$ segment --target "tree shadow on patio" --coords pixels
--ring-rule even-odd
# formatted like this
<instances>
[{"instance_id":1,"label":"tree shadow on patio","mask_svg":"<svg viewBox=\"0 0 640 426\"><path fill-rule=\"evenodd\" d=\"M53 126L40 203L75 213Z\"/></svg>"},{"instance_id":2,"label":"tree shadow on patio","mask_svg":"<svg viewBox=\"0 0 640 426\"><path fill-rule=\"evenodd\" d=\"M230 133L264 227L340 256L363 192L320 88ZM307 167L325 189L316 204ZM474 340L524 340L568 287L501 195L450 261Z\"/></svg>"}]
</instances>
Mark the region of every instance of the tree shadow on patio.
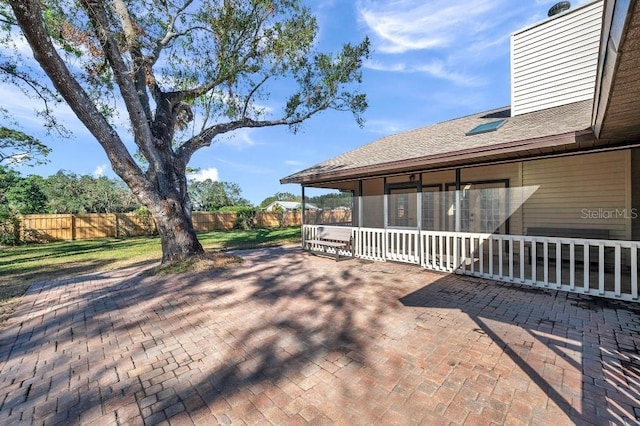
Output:
<instances>
[{"instance_id":1,"label":"tree shadow on patio","mask_svg":"<svg viewBox=\"0 0 640 426\"><path fill-rule=\"evenodd\" d=\"M366 285L346 270L337 271L329 260L325 271L301 274L300 263L304 254L277 248L254 252L248 265L222 270L163 277L147 277L135 269L109 272L44 285L32 289L32 298L0 335L3 349L0 387L6 390L0 396L0 421L90 422L99 418L123 423L138 416L151 423L205 409L204 415L214 415L207 407L219 407L218 416L247 415L247 397L261 387L269 387L271 400L292 401L308 390L303 381L321 368L338 370L351 364L358 369L365 360L366 342L377 327L377 313L360 294Z\"/></svg>"},{"instance_id":2,"label":"tree shadow on patio","mask_svg":"<svg viewBox=\"0 0 640 426\"><path fill-rule=\"evenodd\" d=\"M524 404L520 414L536 416L536 407L545 403L545 395L575 423L599 424L608 421L618 424L630 424L640 421L640 341L637 331L640 326L640 308L632 304L549 290L535 289L515 284L511 285L455 275L448 275L401 298L402 305L427 309L418 319L441 314L446 321L449 311L463 311L477 326L474 331L479 336L468 336L469 341L486 340L486 348L501 351L512 361L518 375L525 374L535 385L536 389L526 388L522 381L511 379L515 372L504 365L487 365L497 381L493 392L514 392L514 404ZM504 389L499 389L502 380Z\"/></svg>"}]
</instances>

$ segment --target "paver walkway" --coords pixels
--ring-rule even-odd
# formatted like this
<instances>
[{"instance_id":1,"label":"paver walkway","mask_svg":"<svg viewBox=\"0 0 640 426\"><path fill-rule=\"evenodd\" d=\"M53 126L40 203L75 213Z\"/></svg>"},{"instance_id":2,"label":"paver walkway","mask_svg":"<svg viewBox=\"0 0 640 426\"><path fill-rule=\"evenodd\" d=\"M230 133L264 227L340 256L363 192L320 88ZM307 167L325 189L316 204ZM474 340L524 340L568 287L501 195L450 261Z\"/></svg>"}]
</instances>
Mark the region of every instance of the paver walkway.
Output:
<instances>
[{"instance_id":1,"label":"paver walkway","mask_svg":"<svg viewBox=\"0 0 640 426\"><path fill-rule=\"evenodd\" d=\"M352 260L340 262L308 255L297 248L277 248L243 252L245 264L222 271L166 277L146 277L134 268L33 285L0 336L0 424L120 424L336 424L354 425L428 424L640 424L640 306L489 282L471 278L433 274L413 266Z\"/></svg>"}]
</instances>

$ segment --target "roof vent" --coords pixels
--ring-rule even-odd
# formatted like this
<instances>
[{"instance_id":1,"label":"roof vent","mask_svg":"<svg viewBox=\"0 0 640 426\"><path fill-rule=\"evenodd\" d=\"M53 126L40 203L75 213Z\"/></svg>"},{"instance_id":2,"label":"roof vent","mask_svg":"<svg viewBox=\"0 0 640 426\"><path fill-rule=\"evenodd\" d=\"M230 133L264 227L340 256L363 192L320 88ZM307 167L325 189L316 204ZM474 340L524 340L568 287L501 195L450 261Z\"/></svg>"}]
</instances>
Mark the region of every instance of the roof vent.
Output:
<instances>
[{"instance_id":1,"label":"roof vent","mask_svg":"<svg viewBox=\"0 0 640 426\"><path fill-rule=\"evenodd\" d=\"M571 5L569 1L562 1L557 3L549 9L548 13L548 17L551 17L570 9Z\"/></svg>"}]
</instances>

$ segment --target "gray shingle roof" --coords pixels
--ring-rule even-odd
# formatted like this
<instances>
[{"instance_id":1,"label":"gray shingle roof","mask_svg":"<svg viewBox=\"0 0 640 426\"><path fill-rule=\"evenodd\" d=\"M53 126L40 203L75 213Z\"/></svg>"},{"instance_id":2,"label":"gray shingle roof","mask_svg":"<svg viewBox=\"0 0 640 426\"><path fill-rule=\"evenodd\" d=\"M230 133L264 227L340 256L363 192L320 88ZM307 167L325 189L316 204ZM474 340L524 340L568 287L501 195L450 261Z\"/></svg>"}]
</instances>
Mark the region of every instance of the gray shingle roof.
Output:
<instances>
[{"instance_id":1,"label":"gray shingle roof","mask_svg":"<svg viewBox=\"0 0 640 426\"><path fill-rule=\"evenodd\" d=\"M344 179L353 171L353 176L360 175L368 168L375 167L379 170L386 164L391 165L422 158L433 157L449 158L457 154L474 150L482 157L484 151L490 151L507 144L534 140L590 130L591 122L592 100L588 100L511 117L509 107L500 108L384 137L373 142L281 179L282 183L297 183L327 180L338 174ZM479 124L495 121L507 118L506 123L496 131L472 136L464 135Z\"/></svg>"}]
</instances>

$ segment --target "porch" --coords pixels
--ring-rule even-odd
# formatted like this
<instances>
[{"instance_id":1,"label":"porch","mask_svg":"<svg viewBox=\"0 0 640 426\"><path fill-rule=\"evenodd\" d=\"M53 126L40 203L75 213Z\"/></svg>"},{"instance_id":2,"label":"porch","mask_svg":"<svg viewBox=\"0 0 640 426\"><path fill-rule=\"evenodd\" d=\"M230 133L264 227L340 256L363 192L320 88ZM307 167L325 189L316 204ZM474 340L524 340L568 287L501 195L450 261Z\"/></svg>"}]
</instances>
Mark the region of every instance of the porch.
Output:
<instances>
[{"instance_id":1,"label":"porch","mask_svg":"<svg viewBox=\"0 0 640 426\"><path fill-rule=\"evenodd\" d=\"M413 229L371 228L351 226L353 238L353 255L358 258L375 261L392 261L414 264L429 270L465 275L512 283L621 300L638 302L639 241L570 238L441 231L430 231ZM316 239L318 228L325 225L313 225L305 224L302 229L303 247L307 246L306 241ZM334 248L310 245L307 249L335 254Z\"/></svg>"}]
</instances>

